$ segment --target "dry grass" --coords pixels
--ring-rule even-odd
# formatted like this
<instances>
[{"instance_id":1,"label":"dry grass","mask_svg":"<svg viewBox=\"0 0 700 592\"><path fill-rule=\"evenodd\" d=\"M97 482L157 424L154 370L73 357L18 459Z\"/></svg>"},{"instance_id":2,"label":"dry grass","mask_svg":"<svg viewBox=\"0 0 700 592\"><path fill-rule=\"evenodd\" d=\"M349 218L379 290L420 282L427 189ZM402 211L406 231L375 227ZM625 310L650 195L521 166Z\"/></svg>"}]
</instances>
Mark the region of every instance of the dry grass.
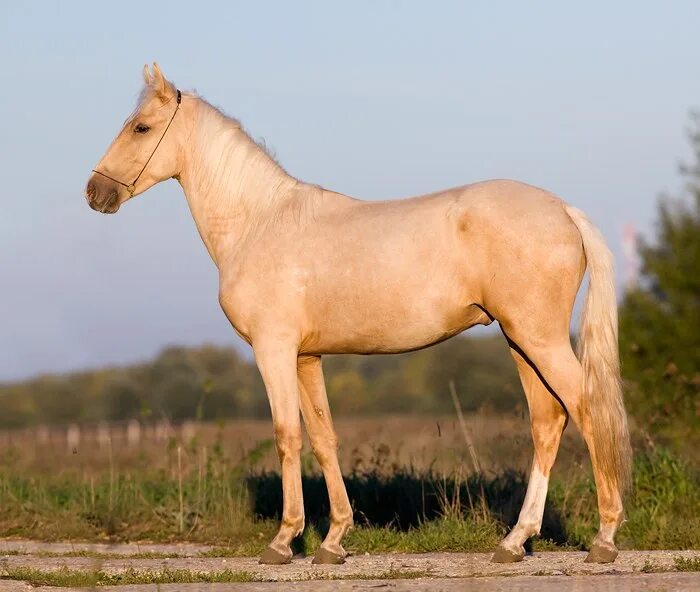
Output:
<instances>
[{"instance_id":1,"label":"dry grass","mask_svg":"<svg viewBox=\"0 0 700 592\"><path fill-rule=\"evenodd\" d=\"M0 431L0 459L3 463L32 472L76 471L82 474L98 473L106 471L164 470L175 476L177 472L177 455L165 452L182 449L181 460L185 473L202 462L201 455L211 454L215 450L233 465L242 463L258 443L271 439L273 432L270 420L238 420L215 423L187 422L179 426L142 426L129 437L129 424ZM389 415L377 417L337 418L336 427L340 442L339 456L343 472L378 470L394 471L399 467L409 467L418 472L431 471L448 474L457 469L469 470L472 465L458 421L454 416ZM472 437L481 468L490 473L500 472L505 468L526 472L532 459L532 445L527 414L511 415L480 413L465 416L466 426ZM575 429L571 426L564 435L557 468L566 469L588 462L585 447ZM255 459L255 468L266 471L276 470L279 464L272 446ZM306 441L303 452L306 471L318 470Z\"/></svg>"}]
</instances>

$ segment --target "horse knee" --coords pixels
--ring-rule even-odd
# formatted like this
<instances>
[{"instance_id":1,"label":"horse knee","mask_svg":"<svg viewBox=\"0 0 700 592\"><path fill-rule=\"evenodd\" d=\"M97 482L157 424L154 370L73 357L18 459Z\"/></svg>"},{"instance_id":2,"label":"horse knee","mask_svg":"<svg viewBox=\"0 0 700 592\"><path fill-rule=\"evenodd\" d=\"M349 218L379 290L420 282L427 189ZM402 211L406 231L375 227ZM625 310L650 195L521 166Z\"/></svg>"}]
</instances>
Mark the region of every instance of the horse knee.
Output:
<instances>
[{"instance_id":1,"label":"horse knee","mask_svg":"<svg viewBox=\"0 0 700 592\"><path fill-rule=\"evenodd\" d=\"M289 428L285 426L278 426L275 430L275 441L279 457L283 460L287 458L299 455L302 447L302 439L300 430L296 428Z\"/></svg>"},{"instance_id":2,"label":"horse knee","mask_svg":"<svg viewBox=\"0 0 700 592\"><path fill-rule=\"evenodd\" d=\"M324 464L337 458L338 442L336 435L322 437L316 436L310 439L313 452L319 463L323 466Z\"/></svg>"}]
</instances>

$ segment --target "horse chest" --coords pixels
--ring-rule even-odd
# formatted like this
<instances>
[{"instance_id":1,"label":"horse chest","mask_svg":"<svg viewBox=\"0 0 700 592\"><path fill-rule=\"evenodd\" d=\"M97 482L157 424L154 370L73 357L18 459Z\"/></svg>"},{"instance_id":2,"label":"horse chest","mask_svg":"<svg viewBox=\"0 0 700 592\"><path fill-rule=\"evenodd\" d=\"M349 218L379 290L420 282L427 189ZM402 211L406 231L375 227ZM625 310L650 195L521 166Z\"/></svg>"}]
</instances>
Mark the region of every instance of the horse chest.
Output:
<instances>
[{"instance_id":1,"label":"horse chest","mask_svg":"<svg viewBox=\"0 0 700 592\"><path fill-rule=\"evenodd\" d=\"M293 266L287 266L282 269L266 268L251 260L248 265L239 267L234 274L220 278L219 300L223 310L236 331L242 338L250 343L252 336L257 329L298 319L306 291L306 272Z\"/></svg>"}]
</instances>

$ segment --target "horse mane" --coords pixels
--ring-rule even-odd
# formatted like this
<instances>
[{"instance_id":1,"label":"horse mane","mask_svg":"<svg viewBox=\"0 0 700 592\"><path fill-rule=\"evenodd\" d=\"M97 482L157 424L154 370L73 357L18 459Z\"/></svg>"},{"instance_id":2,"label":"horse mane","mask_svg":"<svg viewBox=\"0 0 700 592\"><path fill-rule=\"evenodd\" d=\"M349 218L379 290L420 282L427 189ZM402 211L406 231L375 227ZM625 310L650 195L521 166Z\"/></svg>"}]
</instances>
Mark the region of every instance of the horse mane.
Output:
<instances>
[{"instance_id":1,"label":"horse mane","mask_svg":"<svg viewBox=\"0 0 700 592\"><path fill-rule=\"evenodd\" d=\"M287 173L264 142L252 138L239 121L204 99L195 92L187 91L183 96L198 103L194 112L195 121L190 142L192 158L191 171L195 172L200 190L223 199L234 199L245 207L248 212L256 212L285 199L291 181L297 181Z\"/></svg>"},{"instance_id":2,"label":"horse mane","mask_svg":"<svg viewBox=\"0 0 700 592\"><path fill-rule=\"evenodd\" d=\"M280 163L274 151L266 142L264 138L253 138L243 125L239 119L229 115L221 108L214 105L205 99L195 91L185 91L182 95L197 99L220 117L223 122L232 128L238 130L245 135L246 139L256 145L277 167L287 174L287 172Z\"/></svg>"}]
</instances>

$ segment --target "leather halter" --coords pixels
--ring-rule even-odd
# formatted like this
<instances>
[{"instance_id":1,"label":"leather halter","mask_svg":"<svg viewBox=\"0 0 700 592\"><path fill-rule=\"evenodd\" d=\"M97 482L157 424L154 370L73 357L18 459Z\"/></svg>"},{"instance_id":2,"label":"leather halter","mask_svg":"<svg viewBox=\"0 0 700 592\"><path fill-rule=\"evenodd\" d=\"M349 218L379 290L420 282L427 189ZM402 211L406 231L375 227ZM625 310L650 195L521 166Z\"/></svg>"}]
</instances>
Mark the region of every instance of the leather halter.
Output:
<instances>
[{"instance_id":1,"label":"leather halter","mask_svg":"<svg viewBox=\"0 0 700 592\"><path fill-rule=\"evenodd\" d=\"M180 90L177 90L176 101L177 104L172 116L159 140L154 149L139 173L131 184L124 183L110 176L95 169L92 172L96 173L120 185L124 186L130 195L133 196L136 184L148 165L155 154L173 121L181 103L182 96Z\"/></svg>"}]
</instances>

